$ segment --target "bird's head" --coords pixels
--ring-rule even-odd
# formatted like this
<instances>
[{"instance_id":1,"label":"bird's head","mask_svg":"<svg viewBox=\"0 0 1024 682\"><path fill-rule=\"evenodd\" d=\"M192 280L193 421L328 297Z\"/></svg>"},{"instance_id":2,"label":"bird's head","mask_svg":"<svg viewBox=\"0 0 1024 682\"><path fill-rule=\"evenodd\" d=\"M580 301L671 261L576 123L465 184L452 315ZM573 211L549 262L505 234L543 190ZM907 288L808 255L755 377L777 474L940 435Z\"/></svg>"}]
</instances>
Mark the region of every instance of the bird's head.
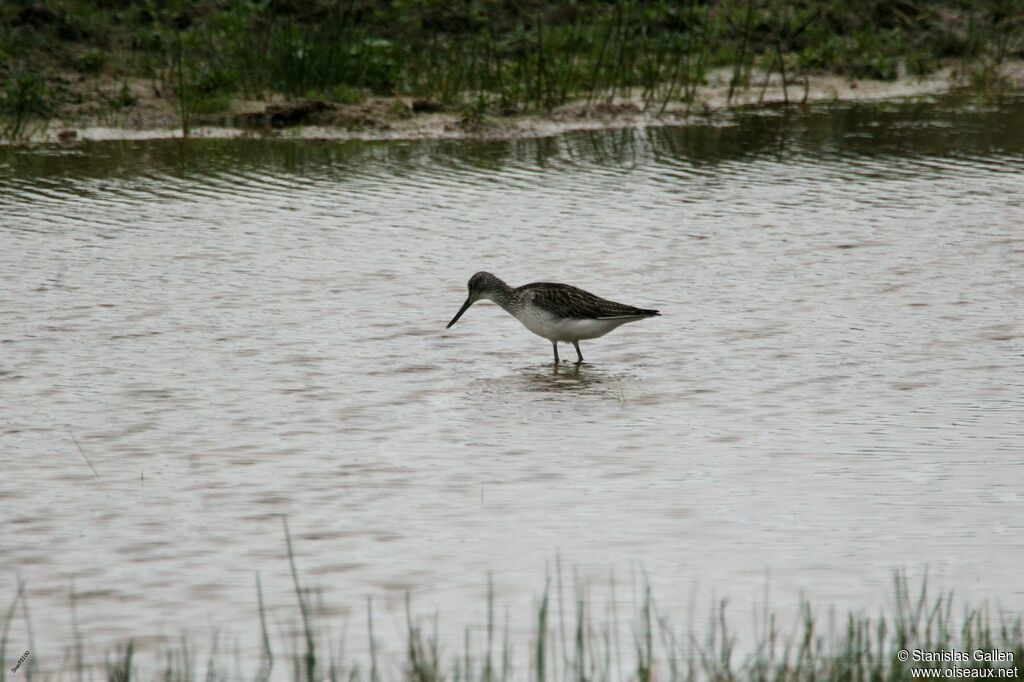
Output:
<instances>
[{"instance_id":1,"label":"bird's head","mask_svg":"<svg viewBox=\"0 0 1024 682\"><path fill-rule=\"evenodd\" d=\"M458 320L473 303L482 299L495 300L498 295L508 289L508 285L491 273L481 271L474 274L467 283L468 297L458 312L448 324L446 329L455 324Z\"/></svg>"}]
</instances>

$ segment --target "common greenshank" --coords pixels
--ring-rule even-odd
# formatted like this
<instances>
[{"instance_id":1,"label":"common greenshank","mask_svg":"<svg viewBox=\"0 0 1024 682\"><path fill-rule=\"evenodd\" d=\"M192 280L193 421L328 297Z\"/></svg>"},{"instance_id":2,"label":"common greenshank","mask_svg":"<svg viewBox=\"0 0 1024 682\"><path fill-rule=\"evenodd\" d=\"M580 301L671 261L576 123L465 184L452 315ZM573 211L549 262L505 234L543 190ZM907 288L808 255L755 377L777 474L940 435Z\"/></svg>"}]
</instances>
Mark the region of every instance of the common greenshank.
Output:
<instances>
[{"instance_id":1,"label":"common greenshank","mask_svg":"<svg viewBox=\"0 0 1024 682\"><path fill-rule=\"evenodd\" d=\"M446 328L453 326L473 303L482 299L492 300L521 322L528 330L552 342L555 364L559 363L557 342L571 342L576 350L579 364L584 361L579 345L580 340L598 338L626 323L660 315L658 310L642 309L604 299L574 286L558 283L537 282L514 288L492 274L478 271L468 281L468 297Z\"/></svg>"}]
</instances>

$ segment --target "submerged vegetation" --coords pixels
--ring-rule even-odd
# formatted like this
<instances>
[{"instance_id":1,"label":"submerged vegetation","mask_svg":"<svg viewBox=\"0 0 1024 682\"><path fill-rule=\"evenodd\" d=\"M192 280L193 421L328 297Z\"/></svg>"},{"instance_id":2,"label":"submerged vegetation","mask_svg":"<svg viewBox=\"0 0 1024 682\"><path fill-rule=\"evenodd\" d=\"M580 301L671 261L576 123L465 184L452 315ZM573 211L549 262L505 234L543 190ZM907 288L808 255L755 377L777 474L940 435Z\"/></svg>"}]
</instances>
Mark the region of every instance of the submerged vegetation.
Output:
<instances>
[{"instance_id":1,"label":"submerged vegetation","mask_svg":"<svg viewBox=\"0 0 1024 682\"><path fill-rule=\"evenodd\" d=\"M467 112L468 118L551 109L574 100L596 101L636 92L646 108L691 99L711 68L731 67L730 96L771 74L797 89L809 73L827 71L854 78L893 79L902 74L925 75L953 59L983 87L999 85L999 66L1009 57L1024 55L1024 0L584 0L557 3L537 0L390 0L381 3L364 0L101 0L1 0L0 5L0 107L7 137L23 134L28 119L44 119L76 103L89 86L113 106L131 106L126 79L147 79L155 96L174 98L184 130L196 116L228 109L233 99L310 98L351 105L370 95L405 96L423 101L414 111L443 107ZM125 83L120 92L102 84Z\"/></svg>"},{"instance_id":2,"label":"submerged vegetation","mask_svg":"<svg viewBox=\"0 0 1024 682\"><path fill-rule=\"evenodd\" d=\"M634 576L629 594L618 594L612 578L607 599L598 601L590 584L577 580L567 587L559 562L532 610L529 642L510 635L508 609L498 611L491 583L476 622L466 625L461 641L442 641L437 618L415 617L408 595L405 602L405 642L397 661L379 655L372 601L368 600L365 615L346 627L365 648L362 655L346 656L345 634L331 636L319 618L324 604L320 592L303 586L286 523L286 544L297 609L297 625L280 642L270 635L260 576L255 577L259 632L259 660L242 662L220 650L217 634L203 647L186 639L156 654L157 670L140 665L135 641L125 641L102 659L106 680L159 679L169 682L228 679L372 682L395 679L405 682L505 682L513 680L564 682L610 682L618 680L679 682L745 680L764 682L799 682L815 680L879 682L912 680L912 668L937 670L942 678L985 676L975 671L995 670L993 677L1011 676L1024 658L1024 626L1020 615L993 614L986 605L955 610L952 594L929 595L926 579L913 590L902 573L895 576L889 614L823 612L803 600L795 624L783 625L767 607L755 608L750 636L740 637L729 623L726 600L716 604L705 627L684 629L658 606L650 586ZM84 655L72 588L70 612L75 644L65 653L63 669L40 674L32 657L25 672L27 678L95 679L93 668ZM11 623L20 615L31 633L25 586L20 583L0 632L0 660L9 660ZM898 653L906 650L967 652L968 660L903 661ZM1012 659L993 660L971 655L977 650L1006 652ZM0 669L0 682L5 679L6 665Z\"/></svg>"}]
</instances>

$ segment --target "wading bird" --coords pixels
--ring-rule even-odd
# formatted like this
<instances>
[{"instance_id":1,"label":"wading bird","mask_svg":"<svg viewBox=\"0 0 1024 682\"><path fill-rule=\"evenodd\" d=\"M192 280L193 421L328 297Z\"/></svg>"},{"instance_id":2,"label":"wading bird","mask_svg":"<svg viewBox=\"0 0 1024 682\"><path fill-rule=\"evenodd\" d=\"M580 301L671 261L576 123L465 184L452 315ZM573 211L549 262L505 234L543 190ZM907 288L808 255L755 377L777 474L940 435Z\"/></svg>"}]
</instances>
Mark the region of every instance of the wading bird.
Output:
<instances>
[{"instance_id":1,"label":"wading bird","mask_svg":"<svg viewBox=\"0 0 1024 682\"><path fill-rule=\"evenodd\" d=\"M446 328L453 326L473 303L482 299L493 301L521 322L528 330L552 342L555 364L559 363L557 342L572 342L578 356L577 364L584 362L578 341L601 337L623 324L660 315L657 310L643 309L607 300L571 285L556 283L539 282L513 288L494 275L486 272L476 272L468 282L468 297Z\"/></svg>"}]
</instances>

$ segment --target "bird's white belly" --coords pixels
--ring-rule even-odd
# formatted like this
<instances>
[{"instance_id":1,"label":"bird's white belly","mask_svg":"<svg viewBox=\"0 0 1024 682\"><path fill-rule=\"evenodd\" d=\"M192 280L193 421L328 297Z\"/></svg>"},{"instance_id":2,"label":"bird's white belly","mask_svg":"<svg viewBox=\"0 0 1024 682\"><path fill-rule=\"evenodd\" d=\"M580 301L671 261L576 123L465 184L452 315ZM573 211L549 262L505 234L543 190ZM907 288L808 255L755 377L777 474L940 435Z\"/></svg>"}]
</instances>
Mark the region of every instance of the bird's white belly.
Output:
<instances>
[{"instance_id":1,"label":"bird's white belly","mask_svg":"<svg viewBox=\"0 0 1024 682\"><path fill-rule=\"evenodd\" d=\"M573 319L561 318L537 307L529 306L516 314L517 319L528 329L535 334L549 340L568 342L597 338L606 334L629 320L625 319Z\"/></svg>"}]
</instances>

